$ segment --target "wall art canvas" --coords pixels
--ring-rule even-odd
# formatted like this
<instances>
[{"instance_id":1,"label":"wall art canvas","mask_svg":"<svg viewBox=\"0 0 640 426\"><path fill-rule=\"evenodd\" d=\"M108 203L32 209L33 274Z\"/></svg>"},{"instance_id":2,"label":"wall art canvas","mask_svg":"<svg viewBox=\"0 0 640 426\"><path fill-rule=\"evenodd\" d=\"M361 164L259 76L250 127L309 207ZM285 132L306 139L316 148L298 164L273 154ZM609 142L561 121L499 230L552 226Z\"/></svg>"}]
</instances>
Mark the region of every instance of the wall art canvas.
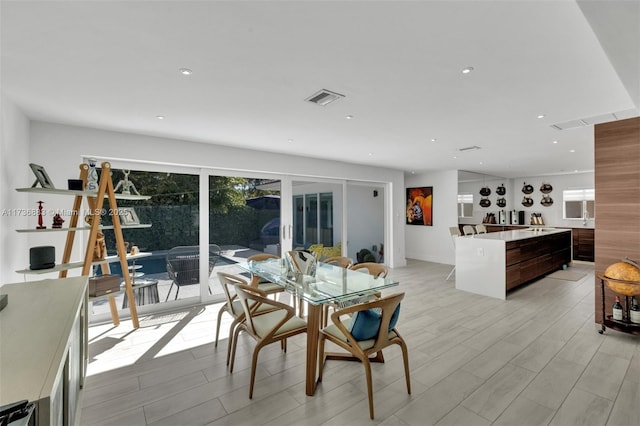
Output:
<instances>
[{"instance_id":1,"label":"wall art canvas","mask_svg":"<svg viewBox=\"0 0 640 426\"><path fill-rule=\"evenodd\" d=\"M410 225L420 225L433 226L433 210L432 205L433 191L433 187L419 187L415 188L407 188L406 223Z\"/></svg>"}]
</instances>

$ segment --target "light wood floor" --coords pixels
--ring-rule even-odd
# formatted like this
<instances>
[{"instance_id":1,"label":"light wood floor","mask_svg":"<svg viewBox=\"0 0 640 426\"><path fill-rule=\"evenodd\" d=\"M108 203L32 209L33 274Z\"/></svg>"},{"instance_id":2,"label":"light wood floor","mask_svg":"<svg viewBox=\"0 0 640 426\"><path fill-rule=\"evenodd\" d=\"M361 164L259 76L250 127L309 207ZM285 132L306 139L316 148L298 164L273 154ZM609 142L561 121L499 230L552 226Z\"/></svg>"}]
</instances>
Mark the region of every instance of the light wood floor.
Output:
<instances>
[{"instance_id":1,"label":"light wood floor","mask_svg":"<svg viewBox=\"0 0 640 426\"><path fill-rule=\"evenodd\" d=\"M450 266L410 260L408 267L391 270L391 275L402 283L394 291L405 291L398 328L408 343L413 394L407 395L399 348L385 350L386 364L373 364L375 422L369 419L363 366L356 362L328 361L324 377L313 398L304 395L305 335L290 338L286 355L277 344L263 349L258 361L257 381L253 401L248 398L250 355L254 340L241 335L234 374L228 374L225 363L229 317L225 316L222 328L225 337L214 350L215 320L220 304L141 318L141 329L132 330L129 320L114 328L110 324L91 327L89 373L83 397L82 425L321 425L385 424L395 425L640 425L640 338L608 330L604 336L597 333L594 323L594 273L592 264L575 264L569 269L587 274L579 282L545 278L510 294L505 302L455 290L453 281L445 281Z\"/></svg>"}]
</instances>

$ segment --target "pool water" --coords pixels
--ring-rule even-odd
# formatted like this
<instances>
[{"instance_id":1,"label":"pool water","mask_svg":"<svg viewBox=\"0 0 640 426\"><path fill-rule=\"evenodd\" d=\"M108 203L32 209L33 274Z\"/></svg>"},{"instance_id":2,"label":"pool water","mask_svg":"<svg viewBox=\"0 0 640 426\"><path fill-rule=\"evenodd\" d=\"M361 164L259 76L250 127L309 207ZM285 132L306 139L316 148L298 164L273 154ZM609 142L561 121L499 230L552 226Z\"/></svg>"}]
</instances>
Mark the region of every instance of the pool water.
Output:
<instances>
[{"instance_id":1,"label":"pool water","mask_svg":"<svg viewBox=\"0 0 640 426\"><path fill-rule=\"evenodd\" d=\"M143 266L136 271L146 274L144 276L152 275L156 278L161 279L164 277L168 278L166 266L166 258L167 250L152 252L151 256L146 257L135 260L135 265ZM214 266L220 266L229 265L237 263L231 259L221 256L220 256ZM122 275L120 263L111 263L110 265L112 274Z\"/></svg>"}]
</instances>

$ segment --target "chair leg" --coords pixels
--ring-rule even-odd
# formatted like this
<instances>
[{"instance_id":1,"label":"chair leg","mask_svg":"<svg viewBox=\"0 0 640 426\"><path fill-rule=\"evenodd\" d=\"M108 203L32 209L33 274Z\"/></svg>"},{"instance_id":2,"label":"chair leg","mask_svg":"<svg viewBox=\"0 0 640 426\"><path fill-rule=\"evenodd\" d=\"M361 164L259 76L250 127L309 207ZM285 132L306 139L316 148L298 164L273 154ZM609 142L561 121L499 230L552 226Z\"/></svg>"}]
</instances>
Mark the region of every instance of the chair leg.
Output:
<instances>
[{"instance_id":1,"label":"chair leg","mask_svg":"<svg viewBox=\"0 0 640 426\"><path fill-rule=\"evenodd\" d=\"M173 281L170 286L169 290L167 294L167 296L165 300L165 302L167 302L170 295L171 289L172 289L174 285Z\"/></svg>"},{"instance_id":2,"label":"chair leg","mask_svg":"<svg viewBox=\"0 0 640 426\"><path fill-rule=\"evenodd\" d=\"M221 323L222 314L224 313L224 307L223 307L219 310L218 315L216 327L216 331L215 342L214 347L217 348L218 344L219 334Z\"/></svg>"},{"instance_id":3,"label":"chair leg","mask_svg":"<svg viewBox=\"0 0 640 426\"><path fill-rule=\"evenodd\" d=\"M368 397L370 417L373 421L374 417L373 396L372 389L372 376L370 363L367 357L362 360L363 366L364 364L367 386Z\"/></svg>"},{"instance_id":4,"label":"chair leg","mask_svg":"<svg viewBox=\"0 0 640 426\"><path fill-rule=\"evenodd\" d=\"M232 345L230 368L230 373L234 372L233 371L234 366L236 349L237 345L238 337L241 330L241 327L236 327L233 338Z\"/></svg>"},{"instance_id":5,"label":"chair leg","mask_svg":"<svg viewBox=\"0 0 640 426\"><path fill-rule=\"evenodd\" d=\"M317 381L320 382L322 381L323 371L325 360L325 355L324 351L325 343L325 338L323 334L321 332L318 345L318 377Z\"/></svg>"},{"instance_id":6,"label":"chair leg","mask_svg":"<svg viewBox=\"0 0 640 426\"><path fill-rule=\"evenodd\" d=\"M178 284L176 287L176 294L174 300L177 300L179 292L179 290L180 286Z\"/></svg>"},{"instance_id":7,"label":"chair leg","mask_svg":"<svg viewBox=\"0 0 640 426\"><path fill-rule=\"evenodd\" d=\"M229 366L231 355L232 343L235 342L235 333L234 333L240 321L236 318L235 318L230 326L229 331L229 340L228 344L227 353L226 365Z\"/></svg>"},{"instance_id":8,"label":"chair leg","mask_svg":"<svg viewBox=\"0 0 640 426\"><path fill-rule=\"evenodd\" d=\"M250 389L249 398L252 399L254 387L255 379L255 374L259 352L262 346L256 345L252 357L251 377L250 380Z\"/></svg>"},{"instance_id":9,"label":"chair leg","mask_svg":"<svg viewBox=\"0 0 640 426\"><path fill-rule=\"evenodd\" d=\"M403 355L403 358L405 373L407 389L408 394L411 394L410 373L409 366L408 351L405 343L404 342L400 343L400 344Z\"/></svg>"},{"instance_id":10,"label":"chair leg","mask_svg":"<svg viewBox=\"0 0 640 426\"><path fill-rule=\"evenodd\" d=\"M328 323L329 307L327 304L324 304L322 308L321 325L322 327L326 327Z\"/></svg>"}]
</instances>

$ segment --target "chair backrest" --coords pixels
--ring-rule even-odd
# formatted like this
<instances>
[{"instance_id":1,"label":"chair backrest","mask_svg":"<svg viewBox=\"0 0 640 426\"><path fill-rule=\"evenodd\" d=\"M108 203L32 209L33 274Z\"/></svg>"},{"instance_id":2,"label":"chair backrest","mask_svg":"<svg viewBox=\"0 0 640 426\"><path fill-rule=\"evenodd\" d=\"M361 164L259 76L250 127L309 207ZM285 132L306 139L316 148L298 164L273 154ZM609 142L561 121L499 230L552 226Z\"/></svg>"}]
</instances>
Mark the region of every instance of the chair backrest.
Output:
<instances>
[{"instance_id":1,"label":"chair backrest","mask_svg":"<svg viewBox=\"0 0 640 426\"><path fill-rule=\"evenodd\" d=\"M178 246L171 249L167 252L166 260L167 270L170 278L178 285L185 285L198 284L200 281L199 273L200 261L200 246ZM221 249L218 245L212 244L209 247L209 261L208 270L210 275L221 253Z\"/></svg>"},{"instance_id":2,"label":"chair backrest","mask_svg":"<svg viewBox=\"0 0 640 426\"><path fill-rule=\"evenodd\" d=\"M352 340L350 343L353 347L357 341L367 340L372 338L376 339L374 349L367 349L372 353L376 351L375 348L381 348L385 347L389 340L389 331L394 330L399 314L399 306L404 297L405 293L399 293L376 299L372 301L350 306L332 313L331 320L340 328L345 326L340 320L341 316L353 314L347 336L348 340ZM359 333L368 334L359 339L355 336ZM357 325L360 316L363 322ZM361 313L365 314L361 317Z\"/></svg>"},{"instance_id":3,"label":"chair backrest","mask_svg":"<svg viewBox=\"0 0 640 426\"><path fill-rule=\"evenodd\" d=\"M449 231L451 236L453 237L457 237L462 235L458 226L453 226L455 227L449 227Z\"/></svg>"},{"instance_id":4,"label":"chair backrest","mask_svg":"<svg viewBox=\"0 0 640 426\"><path fill-rule=\"evenodd\" d=\"M375 263L371 262L366 262L364 263L359 263L351 267L352 270L359 270L364 269L372 276L385 278L388 274L388 270L384 264Z\"/></svg>"},{"instance_id":5,"label":"chair backrest","mask_svg":"<svg viewBox=\"0 0 640 426\"><path fill-rule=\"evenodd\" d=\"M469 225L464 225L463 227L463 231L465 235L474 235L475 233L475 229L473 226Z\"/></svg>"},{"instance_id":6,"label":"chair backrest","mask_svg":"<svg viewBox=\"0 0 640 426\"><path fill-rule=\"evenodd\" d=\"M337 265L343 268L349 268L353 265L353 261L351 258L342 256L332 256L334 257L330 257L323 260L323 263L332 264Z\"/></svg>"},{"instance_id":7,"label":"chair backrest","mask_svg":"<svg viewBox=\"0 0 640 426\"><path fill-rule=\"evenodd\" d=\"M268 298L266 293L258 288L243 284L235 284L235 291L244 311L245 319L245 324L249 333L255 336L260 336L262 338L272 335L289 319L296 315L293 307L277 301ZM279 322L273 321L273 327L265 334L263 329L261 336L256 328L254 322L254 317L253 312L257 310L262 305L268 305L282 311L282 316Z\"/></svg>"},{"instance_id":8,"label":"chair backrest","mask_svg":"<svg viewBox=\"0 0 640 426\"><path fill-rule=\"evenodd\" d=\"M230 274L222 272L217 273L220 283L226 298L228 308L231 313L235 316L239 315L239 312L231 312L234 311L234 308L233 302L237 297L236 293L232 295L230 289L237 285L249 285L247 281L242 278L235 275Z\"/></svg>"},{"instance_id":9,"label":"chair backrest","mask_svg":"<svg viewBox=\"0 0 640 426\"><path fill-rule=\"evenodd\" d=\"M479 224L475 226L475 230L477 234L480 234L487 233L487 229L486 229L485 225L481 224Z\"/></svg>"},{"instance_id":10,"label":"chair backrest","mask_svg":"<svg viewBox=\"0 0 640 426\"><path fill-rule=\"evenodd\" d=\"M276 255L268 253L259 253L248 257L247 260L250 261L262 261L270 259L278 259L280 258Z\"/></svg>"}]
</instances>

